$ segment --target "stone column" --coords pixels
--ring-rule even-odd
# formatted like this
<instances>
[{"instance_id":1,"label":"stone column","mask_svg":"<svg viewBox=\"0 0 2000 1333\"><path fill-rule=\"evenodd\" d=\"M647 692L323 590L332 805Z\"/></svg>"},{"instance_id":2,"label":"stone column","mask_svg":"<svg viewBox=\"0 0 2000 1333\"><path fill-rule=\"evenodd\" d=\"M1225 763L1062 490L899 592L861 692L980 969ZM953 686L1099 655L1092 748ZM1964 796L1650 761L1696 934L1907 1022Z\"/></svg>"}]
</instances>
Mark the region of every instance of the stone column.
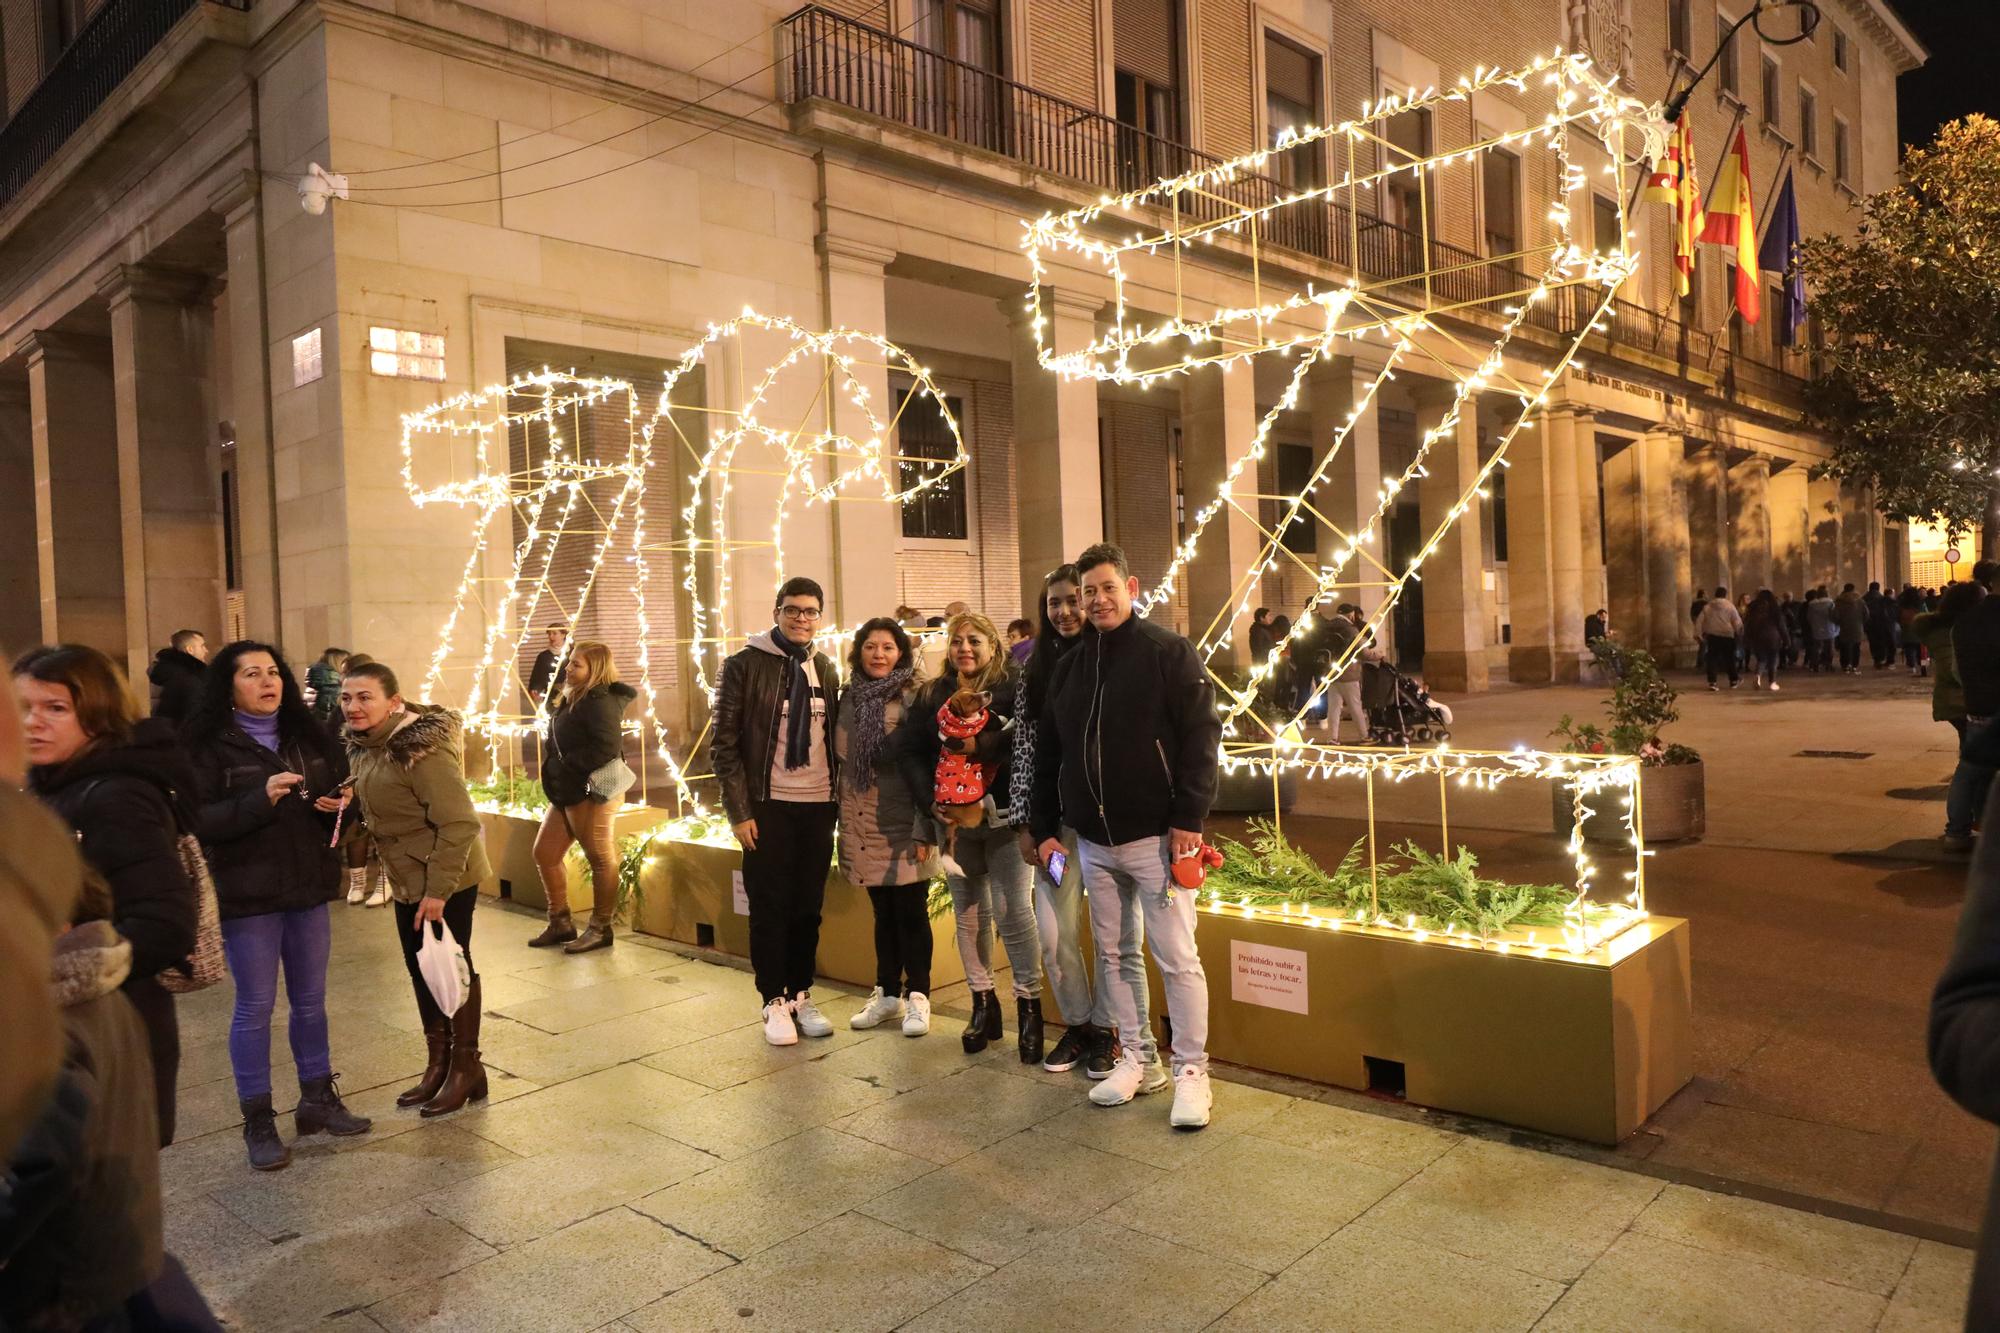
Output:
<instances>
[{"instance_id":1,"label":"stone column","mask_svg":"<svg viewBox=\"0 0 2000 1333\"><path fill-rule=\"evenodd\" d=\"M1418 569L1424 616L1424 679L1432 689L1478 693L1488 688L1480 511L1475 497L1462 502L1479 467L1477 397L1469 397L1453 419L1455 385L1439 384L1414 391L1419 436L1438 435L1425 458L1426 473L1419 483L1420 526L1426 543L1436 538L1437 544Z\"/></svg>"},{"instance_id":2,"label":"stone column","mask_svg":"<svg viewBox=\"0 0 2000 1333\"><path fill-rule=\"evenodd\" d=\"M40 577L37 542L36 494L32 416L26 380L0 384L0 659L11 660L11 655L42 641Z\"/></svg>"},{"instance_id":3,"label":"stone column","mask_svg":"<svg viewBox=\"0 0 2000 1333\"><path fill-rule=\"evenodd\" d=\"M1599 444L1594 413L1578 408L1575 414L1577 475L1581 570L1580 587L1580 607L1585 616L1601 607L1608 608L1603 532L1603 501ZM1578 628L1580 650L1587 659L1589 649L1581 641L1581 624Z\"/></svg>"},{"instance_id":4,"label":"stone column","mask_svg":"<svg viewBox=\"0 0 2000 1333\"><path fill-rule=\"evenodd\" d=\"M1337 598L1357 604L1371 616L1383 600L1387 576L1378 564L1388 564L1386 523L1372 522L1380 501L1382 463L1375 401L1358 406L1380 370L1350 357L1325 357L1307 372L1312 442L1316 462L1330 446L1337 432L1352 422L1340 451L1325 470L1324 480L1311 502L1357 544L1357 554L1342 570ZM1319 560L1322 566L1332 566L1347 544L1323 524L1319 528Z\"/></svg>"},{"instance_id":5,"label":"stone column","mask_svg":"<svg viewBox=\"0 0 2000 1333\"><path fill-rule=\"evenodd\" d=\"M1872 493L1865 487L1843 482L1840 487L1840 527L1839 576L1842 582L1853 582L1864 591L1869 581L1880 579L1879 540L1881 517L1873 506Z\"/></svg>"},{"instance_id":6,"label":"stone column","mask_svg":"<svg viewBox=\"0 0 2000 1333\"><path fill-rule=\"evenodd\" d=\"M106 276L99 289L110 305L121 527L123 539L127 656L138 676L152 650L181 628L201 629L212 641L223 632L223 534L206 379L208 318L196 304L205 283L187 274L123 264Z\"/></svg>"},{"instance_id":7,"label":"stone column","mask_svg":"<svg viewBox=\"0 0 2000 1333\"><path fill-rule=\"evenodd\" d=\"M1181 389L1184 483L1190 521L1217 498L1231 465L1250 451L1258 425L1254 372L1248 364L1228 369L1207 366L1183 376ZM1226 633L1229 638L1211 660L1217 666L1245 666L1249 663L1247 590L1255 584L1249 572L1259 559L1263 538L1250 518L1226 502L1211 516L1184 576L1188 597L1190 638L1214 641Z\"/></svg>"},{"instance_id":8,"label":"stone column","mask_svg":"<svg viewBox=\"0 0 2000 1333\"><path fill-rule=\"evenodd\" d=\"M1837 595L1841 589L1841 533L1842 489L1839 481L1833 477L1811 478L1808 489L1809 545L1809 577L1814 586L1825 586L1830 594Z\"/></svg>"},{"instance_id":9,"label":"stone column","mask_svg":"<svg viewBox=\"0 0 2000 1333\"><path fill-rule=\"evenodd\" d=\"M1587 608L1583 604L1584 539L1579 454L1586 440L1594 442L1594 423L1590 417L1571 410L1547 413L1549 474L1551 577L1551 680L1563 682L1579 680L1585 653L1582 629Z\"/></svg>"},{"instance_id":10,"label":"stone column","mask_svg":"<svg viewBox=\"0 0 2000 1333\"><path fill-rule=\"evenodd\" d=\"M1683 467L1690 567L1694 586L1709 593L1716 585L1730 585L1727 527L1728 495L1725 460L1721 448L1707 444L1688 453Z\"/></svg>"},{"instance_id":11,"label":"stone column","mask_svg":"<svg viewBox=\"0 0 2000 1333\"><path fill-rule=\"evenodd\" d=\"M260 189L256 173L244 172L229 179L210 196L211 210L223 217L227 273L228 346L220 351L227 358L231 401L222 407L234 429L236 463L238 543L246 625L251 638L279 643L282 608L276 529L276 496L271 421L271 348L264 301L265 284ZM283 364L289 386L289 356Z\"/></svg>"},{"instance_id":12,"label":"stone column","mask_svg":"<svg viewBox=\"0 0 2000 1333\"><path fill-rule=\"evenodd\" d=\"M1684 494L1679 476L1684 444L1677 432L1655 429L1605 460L1605 519L1610 548L1609 576L1611 624L1624 645L1648 649L1664 664L1678 664L1692 633L1687 611L1692 599Z\"/></svg>"},{"instance_id":13,"label":"stone column","mask_svg":"<svg viewBox=\"0 0 2000 1333\"><path fill-rule=\"evenodd\" d=\"M1507 530L1509 639L1508 674L1515 683L1545 683L1555 679L1556 581L1554 529L1562 523L1553 475L1561 466L1557 436L1567 443L1568 419L1565 414L1558 426L1554 413L1543 413L1518 429L1508 450L1504 501Z\"/></svg>"},{"instance_id":14,"label":"stone column","mask_svg":"<svg viewBox=\"0 0 2000 1333\"><path fill-rule=\"evenodd\" d=\"M1729 529L1729 562L1732 576L1731 593L1734 598L1772 585L1774 544L1769 492L1771 459L1761 455L1752 455L1728 470Z\"/></svg>"},{"instance_id":15,"label":"stone column","mask_svg":"<svg viewBox=\"0 0 2000 1333\"><path fill-rule=\"evenodd\" d=\"M1089 377L1068 378L1043 368L1038 360L1032 313L1011 299L1001 304L1012 320L1012 396L1015 438L1019 556L1023 606L1033 607L1040 598L1043 576L1104 537L1103 500L1099 443L1097 382ZM1057 352L1070 352L1088 345L1095 336L1095 321L1103 302L1078 293L1051 289L1042 304L1048 320L1043 336Z\"/></svg>"},{"instance_id":16,"label":"stone column","mask_svg":"<svg viewBox=\"0 0 2000 1333\"><path fill-rule=\"evenodd\" d=\"M1775 464L1769 476L1767 498L1770 520L1773 587L1781 593L1789 590L1796 597L1802 595L1808 583L1809 520L1807 471L1804 464L1795 461Z\"/></svg>"},{"instance_id":17,"label":"stone column","mask_svg":"<svg viewBox=\"0 0 2000 1333\"><path fill-rule=\"evenodd\" d=\"M901 536L900 506L847 500L830 504L834 566L830 599L833 624L858 624L867 617L892 613L900 599L895 553ZM885 266L894 259L894 251L823 233L819 236L826 328L852 328L887 338ZM855 370L876 415L886 424L895 411L886 368L874 358L856 359ZM829 429L864 443L870 437L867 417L843 392L825 395ZM857 496L876 494L871 482L851 492ZM889 463L888 485L899 486L894 463ZM883 441L884 456L894 453L893 441Z\"/></svg>"},{"instance_id":18,"label":"stone column","mask_svg":"<svg viewBox=\"0 0 2000 1333\"><path fill-rule=\"evenodd\" d=\"M121 661L128 656L117 428L109 343L103 339L43 331L32 334L26 346L29 381L42 642L84 642Z\"/></svg>"}]
</instances>

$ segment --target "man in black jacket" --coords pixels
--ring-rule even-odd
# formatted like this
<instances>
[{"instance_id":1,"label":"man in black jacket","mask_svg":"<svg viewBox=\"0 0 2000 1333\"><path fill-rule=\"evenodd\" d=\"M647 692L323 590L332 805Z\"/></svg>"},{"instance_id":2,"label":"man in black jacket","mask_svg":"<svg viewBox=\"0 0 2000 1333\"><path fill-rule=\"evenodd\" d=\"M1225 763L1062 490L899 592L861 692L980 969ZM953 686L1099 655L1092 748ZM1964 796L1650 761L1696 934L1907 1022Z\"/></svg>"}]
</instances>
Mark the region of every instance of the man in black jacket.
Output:
<instances>
[{"instance_id":1,"label":"man in black jacket","mask_svg":"<svg viewBox=\"0 0 2000 1333\"><path fill-rule=\"evenodd\" d=\"M562 653L569 634L568 626L561 624L546 626L545 634L547 646L534 658L528 683L528 691L535 705L539 708L553 683L556 665Z\"/></svg>"},{"instance_id":2,"label":"man in black jacket","mask_svg":"<svg viewBox=\"0 0 2000 1333\"><path fill-rule=\"evenodd\" d=\"M1946 828L1941 842L1948 850L1963 851L1972 847L1972 823L1984 806L1996 770L1982 759L1987 746L1978 743L2000 710L2000 602L1990 595L1970 607L1954 622L1951 633L1957 672L1964 690L1966 712L1965 727L1961 737L1961 756L1948 789L1946 801ZM2000 586L2000 563L1981 561L1974 566L1974 581L1985 585L1990 593Z\"/></svg>"},{"instance_id":3,"label":"man in black jacket","mask_svg":"<svg viewBox=\"0 0 2000 1333\"><path fill-rule=\"evenodd\" d=\"M725 663L713 718L712 759L727 816L743 849L743 882L749 908L751 961L762 1000L765 1039L773 1045L795 1045L799 1035L830 1037L833 1026L810 1000L826 879L832 858L838 794L833 734L839 678L832 660L811 648L823 611L823 592L813 580L794 576L780 587L772 629L758 633Z\"/></svg>"},{"instance_id":4,"label":"man in black jacket","mask_svg":"<svg viewBox=\"0 0 2000 1333\"><path fill-rule=\"evenodd\" d=\"M1212 1099L1207 1068L1208 986L1196 946L1196 893L1175 887L1173 861L1196 856L1202 844L1202 826L1216 792L1221 725L1208 679L1194 646L1177 634L1134 616L1138 586L1119 547L1099 543L1077 559L1084 609L1091 626L1084 643L1060 662L1051 678L1037 735L1031 827L1042 863L1061 849L1061 824L1076 829L1081 867L1122 1050L1118 1065L1089 1094L1096 1105L1116 1106L1166 1085L1153 1034L1138 1018L1138 987L1125 964L1142 946L1129 927L1127 906L1136 899L1154 959L1162 975L1172 1030L1175 1098L1170 1121L1176 1128L1197 1129L1208 1124Z\"/></svg>"},{"instance_id":5,"label":"man in black jacket","mask_svg":"<svg viewBox=\"0 0 2000 1333\"><path fill-rule=\"evenodd\" d=\"M169 646L158 651L148 673L148 679L157 690L157 698L151 714L178 723L185 722L199 701L209 651L203 633L192 629L183 629L173 634Z\"/></svg>"}]
</instances>

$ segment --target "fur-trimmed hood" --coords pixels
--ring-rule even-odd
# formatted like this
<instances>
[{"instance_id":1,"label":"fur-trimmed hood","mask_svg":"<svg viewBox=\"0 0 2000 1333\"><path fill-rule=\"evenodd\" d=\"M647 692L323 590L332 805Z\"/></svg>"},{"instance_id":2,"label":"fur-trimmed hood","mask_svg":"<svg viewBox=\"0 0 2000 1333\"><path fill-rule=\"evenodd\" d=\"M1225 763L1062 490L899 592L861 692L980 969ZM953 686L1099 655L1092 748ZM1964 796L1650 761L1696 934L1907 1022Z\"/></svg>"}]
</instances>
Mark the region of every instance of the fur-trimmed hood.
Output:
<instances>
[{"instance_id":1,"label":"fur-trimmed hood","mask_svg":"<svg viewBox=\"0 0 2000 1333\"><path fill-rule=\"evenodd\" d=\"M403 712L393 716L374 729L363 732L347 729L344 736L350 745L370 749L385 748L390 758L406 771L431 754L441 752L447 754L456 762L462 757L463 720L456 711L436 705L406 703Z\"/></svg>"}]
</instances>

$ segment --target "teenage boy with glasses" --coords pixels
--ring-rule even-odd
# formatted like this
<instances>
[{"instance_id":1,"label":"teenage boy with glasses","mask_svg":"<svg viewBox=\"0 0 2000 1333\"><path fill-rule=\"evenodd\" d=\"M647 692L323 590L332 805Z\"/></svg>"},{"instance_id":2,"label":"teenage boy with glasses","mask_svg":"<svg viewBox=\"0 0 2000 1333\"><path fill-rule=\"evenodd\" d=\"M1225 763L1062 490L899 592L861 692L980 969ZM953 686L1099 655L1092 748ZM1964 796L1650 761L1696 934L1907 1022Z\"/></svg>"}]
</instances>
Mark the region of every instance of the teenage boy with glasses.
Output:
<instances>
[{"instance_id":1,"label":"teenage boy with glasses","mask_svg":"<svg viewBox=\"0 0 2000 1333\"><path fill-rule=\"evenodd\" d=\"M782 584L774 611L774 627L755 635L725 663L713 718L712 759L727 816L743 849L742 875L749 906L750 954L762 1002L765 1039L773 1045L795 1045L799 1036L828 1037L834 1028L810 1000L826 879L832 858L838 791L833 737L839 679L832 659L812 649L825 601L818 583L798 576Z\"/></svg>"}]
</instances>

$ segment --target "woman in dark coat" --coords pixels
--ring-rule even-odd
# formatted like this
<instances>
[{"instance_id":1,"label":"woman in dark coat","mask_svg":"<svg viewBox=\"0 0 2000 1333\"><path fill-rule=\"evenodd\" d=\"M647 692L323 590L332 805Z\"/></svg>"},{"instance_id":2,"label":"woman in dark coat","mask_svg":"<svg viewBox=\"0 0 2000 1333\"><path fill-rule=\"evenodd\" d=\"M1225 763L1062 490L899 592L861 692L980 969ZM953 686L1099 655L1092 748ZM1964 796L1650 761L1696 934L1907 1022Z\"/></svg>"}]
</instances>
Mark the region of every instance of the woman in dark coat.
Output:
<instances>
[{"instance_id":1,"label":"woman in dark coat","mask_svg":"<svg viewBox=\"0 0 2000 1333\"><path fill-rule=\"evenodd\" d=\"M620 681L608 647L600 642L579 641L570 652L561 688L551 703L540 780L550 803L532 850L547 900L549 922L543 932L529 941L530 948L562 944L566 953L580 953L611 946L618 893L618 864L614 844L614 821L623 794L592 793L590 775L621 756L623 745L622 717L637 692ZM580 844L589 863L593 892L592 914L580 938L572 922L564 861L571 844Z\"/></svg>"},{"instance_id":2,"label":"woman in dark coat","mask_svg":"<svg viewBox=\"0 0 2000 1333\"><path fill-rule=\"evenodd\" d=\"M371 1123L344 1108L334 1084L325 996L332 935L328 905L339 893L343 867L332 842L347 765L344 752L319 724L280 653L271 645L245 641L229 644L214 657L192 715L182 729L196 781L198 832L215 882L227 962L237 992L228 1043L250 1164L258 1170L280 1170L291 1158L275 1127L271 1085L270 1029L281 962L290 1004L289 1037L301 1090L295 1118L298 1134L362 1134Z\"/></svg>"},{"instance_id":3,"label":"woman in dark coat","mask_svg":"<svg viewBox=\"0 0 2000 1333\"><path fill-rule=\"evenodd\" d=\"M180 834L193 828L193 783L172 725L161 719L139 720L135 704L113 662L98 650L77 644L31 650L14 664L15 685L23 704L30 765L29 786L76 830L84 858L112 890L111 922L132 949L131 971L121 987L144 1023L152 1062L161 1147L172 1142L180 1044L173 997L156 979L161 971L184 963L196 941L197 901L177 846Z\"/></svg>"},{"instance_id":4,"label":"woman in dark coat","mask_svg":"<svg viewBox=\"0 0 2000 1333\"><path fill-rule=\"evenodd\" d=\"M1757 665L1756 686L1761 689L1779 690L1778 673L1787 638L1787 630L1781 610L1773 592L1767 588L1759 590L1744 616L1744 650Z\"/></svg>"}]
</instances>

